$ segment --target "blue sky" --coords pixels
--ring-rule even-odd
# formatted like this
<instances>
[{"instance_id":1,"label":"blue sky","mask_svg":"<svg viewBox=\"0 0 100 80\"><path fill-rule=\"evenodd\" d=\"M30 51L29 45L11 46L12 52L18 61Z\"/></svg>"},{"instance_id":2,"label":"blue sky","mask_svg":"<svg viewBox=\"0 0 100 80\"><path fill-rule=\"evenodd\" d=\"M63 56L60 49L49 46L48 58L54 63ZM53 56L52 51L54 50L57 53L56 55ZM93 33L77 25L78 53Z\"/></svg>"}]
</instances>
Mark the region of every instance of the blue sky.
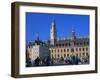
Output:
<instances>
[{"instance_id":1,"label":"blue sky","mask_svg":"<svg viewBox=\"0 0 100 80\"><path fill-rule=\"evenodd\" d=\"M90 19L89 15L81 15L65 14L58 14L44 13L40 13L26 12L26 39L27 41L31 41L36 39L36 34L38 33L41 40L49 40L50 38L50 32L51 24L54 18L56 22L56 26L58 33L57 31L57 36L63 38L61 39L65 38L63 37L70 38L71 32L73 27L76 33L76 37L85 36L89 36L89 25L90 27L89 22L90 21L89 17Z\"/></svg>"}]
</instances>

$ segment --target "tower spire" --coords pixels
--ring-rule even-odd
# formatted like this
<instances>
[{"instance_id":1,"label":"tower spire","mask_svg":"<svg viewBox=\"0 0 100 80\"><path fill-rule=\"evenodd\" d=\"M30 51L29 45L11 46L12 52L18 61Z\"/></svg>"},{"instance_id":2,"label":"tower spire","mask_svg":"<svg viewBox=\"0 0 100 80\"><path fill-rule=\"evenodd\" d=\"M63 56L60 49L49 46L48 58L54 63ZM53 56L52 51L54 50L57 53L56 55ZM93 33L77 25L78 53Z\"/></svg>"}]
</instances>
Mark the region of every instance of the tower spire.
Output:
<instances>
[{"instance_id":1,"label":"tower spire","mask_svg":"<svg viewBox=\"0 0 100 80\"><path fill-rule=\"evenodd\" d=\"M53 19L51 24L50 35L51 41L51 45L55 45L55 43L57 39L57 32L55 19Z\"/></svg>"},{"instance_id":2,"label":"tower spire","mask_svg":"<svg viewBox=\"0 0 100 80\"><path fill-rule=\"evenodd\" d=\"M52 26L55 27L56 27L56 23L54 17L52 20Z\"/></svg>"},{"instance_id":3,"label":"tower spire","mask_svg":"<svg viewBox=\"0 0 100 80\"><path fill-rule=\"evenodd\" d=\"M75 32L75 30L72 26L72 32Z\"/></svg>"}]
</instances>

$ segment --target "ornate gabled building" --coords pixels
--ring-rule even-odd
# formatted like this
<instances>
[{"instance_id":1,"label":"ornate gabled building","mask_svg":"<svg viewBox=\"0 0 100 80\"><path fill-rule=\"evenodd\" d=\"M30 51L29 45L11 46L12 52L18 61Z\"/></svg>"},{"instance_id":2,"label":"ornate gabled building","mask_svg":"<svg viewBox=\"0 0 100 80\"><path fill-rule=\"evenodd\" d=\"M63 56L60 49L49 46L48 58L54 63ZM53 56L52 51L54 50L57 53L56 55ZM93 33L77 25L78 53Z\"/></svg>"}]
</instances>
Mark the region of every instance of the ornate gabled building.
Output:
<instances>
[{"instance_id":1,"label":"ornate gabled building","mask_svg":"<svg viewBox=\"0 0 100 80\"><path fill-rule=\"evenodd\" d=\"M90 53L89 48L89 37L82 37L80 38L76 37L74 29L72 29L71 36L69 39L65 39L61 40L62 39L57 40L57 30L55 21L52 22L51 30L50 35L51 33L50 37L51 36L50 42L50 46L49 51L50 49L51 58L56 59L63 58L64 59L65 58L66 60L67 57L76 56L83 60L85 60L85 58L88 59L90 58L88 58L90 54L88 53Z\"/></svg>"},{"instance_id":2,"label":"ornate gabled building","mask_svg":"<svg viewBox=\"0 0 100 80\"><path fill-rule=\"evenodd\" d=\"M46 43L39 39L39 36L37 34L37 39L34 41L28 43L27 47L26 51L27 50L26 56L27 55L26 57L29 59L30 59L31 63L34 63L34 60L38 58L38 57L42 59L47 58L49 55L49 47Z\"/></svg>"}]
</instances>

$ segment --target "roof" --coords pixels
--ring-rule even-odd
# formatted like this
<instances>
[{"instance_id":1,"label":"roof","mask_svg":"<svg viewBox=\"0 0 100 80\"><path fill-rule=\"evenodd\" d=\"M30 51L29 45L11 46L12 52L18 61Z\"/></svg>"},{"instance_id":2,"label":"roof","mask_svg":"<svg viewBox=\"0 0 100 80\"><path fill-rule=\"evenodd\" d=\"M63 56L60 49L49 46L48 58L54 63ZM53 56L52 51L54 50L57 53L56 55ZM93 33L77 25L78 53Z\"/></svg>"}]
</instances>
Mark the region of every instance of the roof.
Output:
<instances>
[{"instance_id":1,"label":"roof","mask_svg":"<svg viewBox=\"0 0 100 80\"><path fill-rule=\"evenodd\" d=\"M42 46L46 46L48 45L44 42L40 40L37 40L29 42L27 46L31 46L38 45Z\"/></svg>"},{"instance_id":2,"label":"roof","mask_svg":"<svg viewBox=\"0 0 100 80\"><path fill-rule=\"evenodd\" d=\"M60 40L56 41L55 45L53 46L54 45L50 45L50 47L56 47L60 46L58 47L69 46L88 46L89 44L89 38L77 38L73 41L70 40L72 39Z\"/></svg>"},{"instance_id":3,"label":"roof","mask_svg":"<svg viewBox=\"0 0 100 80\"><path fill-rule=\"evenodd\" d=\"M41 45L42 46L56 47L63 47L68 46L66 47L75 46L89 46L89 38L77 38L73 41L70 39L60 40L56 41L55 45L50 45L50 41L46 41L48 42L40 40L36 40L31 42L29 42L27 46Z\"/></svg>"}]
</instances>

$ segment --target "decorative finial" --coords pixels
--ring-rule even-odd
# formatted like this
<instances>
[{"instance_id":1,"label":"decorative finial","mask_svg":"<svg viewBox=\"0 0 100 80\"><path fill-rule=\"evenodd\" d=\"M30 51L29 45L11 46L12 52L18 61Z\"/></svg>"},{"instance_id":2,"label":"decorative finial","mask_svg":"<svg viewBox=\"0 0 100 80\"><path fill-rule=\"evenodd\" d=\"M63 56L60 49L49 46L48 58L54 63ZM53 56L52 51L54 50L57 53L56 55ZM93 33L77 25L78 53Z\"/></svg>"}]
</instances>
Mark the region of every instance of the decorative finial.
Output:
<instances>
[{"instance_id":1,"label":"decorative finial","mask_svg":"<svg viewBox=\"0 0 100 80\"><path fill-rule=\"evenodd\" d=\"M52 18L52 26L55 26L56 24L55 20L56 19Z\"/></svg>"},{"instance_id":2,"label":"decorative finial","mask_svg":"<svg viewBox=\"0 0 100 80\"><path fill-rule=\"evenodd\" d=\"M66 37L64 37L64 40L66 40Z\"/></svg>"},{"instance_id":3,"label":"decorative finial","mask_svg":"<svg viewBox=\"0 0 100 80\"><path fill-rule=\"evenodd\" d=\"M36 39L39 40L39 33L36 33Z\"/></svg>"},{"instance_id":4,"label":"decorative finial","mask_svg":"<svg viewBox=\"0 0 100 80\"><path fill-rule=\"evenodd\" d=\"M72 26L72 32L75 32L75 30Z\"/></svg>"}]
</instances>

